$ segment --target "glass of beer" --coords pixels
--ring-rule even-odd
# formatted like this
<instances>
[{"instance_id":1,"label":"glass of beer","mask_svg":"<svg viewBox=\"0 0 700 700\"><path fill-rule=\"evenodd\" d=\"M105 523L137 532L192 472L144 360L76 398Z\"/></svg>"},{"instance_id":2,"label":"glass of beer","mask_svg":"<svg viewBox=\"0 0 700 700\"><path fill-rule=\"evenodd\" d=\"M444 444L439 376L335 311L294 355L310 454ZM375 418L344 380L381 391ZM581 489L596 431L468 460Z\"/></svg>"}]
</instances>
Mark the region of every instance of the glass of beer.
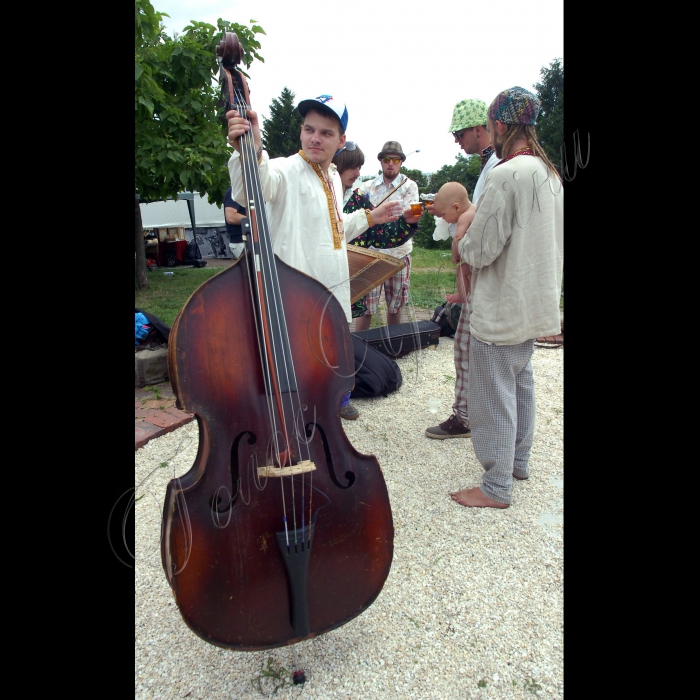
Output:
<instances>
[{"instance_id":1,"label":"glass of beer","mask_svg":"<svg viewBox=\"0 0 700 700\"><path fill-rule=\"evenodd\" d=\"M421 216L423 211L423 203L421 202L412 202L410 205L412 215L415 216Z\"/></svg>"}]
</instances>

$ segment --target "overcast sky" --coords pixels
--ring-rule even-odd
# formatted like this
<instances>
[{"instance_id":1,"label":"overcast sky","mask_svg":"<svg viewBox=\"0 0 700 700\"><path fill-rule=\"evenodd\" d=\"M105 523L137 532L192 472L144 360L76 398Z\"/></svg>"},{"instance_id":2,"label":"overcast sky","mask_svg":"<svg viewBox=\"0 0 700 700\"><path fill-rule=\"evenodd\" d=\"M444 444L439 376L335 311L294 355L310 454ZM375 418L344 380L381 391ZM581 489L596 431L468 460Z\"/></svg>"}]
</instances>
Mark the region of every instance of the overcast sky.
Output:
<instances>
[{"instance_id":1,"label":"overcast sky","mask_svg":"<svg viewBox=\"0 0 700 700\"><path fill-rule=\"evenodd\" d=\"M163 20L170 34L181 31L192 19L216 25L217 17L248 26L253 18L267 33L257 36L265 63L255 61L248 71L252 108L267 117L270 103L286 87L296 94L296 101L326 93L346 103L349 114L347 136L361 147L366 159L361 175L375 174L380 169L376 156L386 140L398 140L406 154L421 149L409 156L404 166L430 172L453 162L460 149L448 130L455 103L467 98L478 98L489 104L500 90L518 85L530 90L540 79L540 69L563 55L563 0L504 1L493 3L440 0L354 3L308 0L299 4L288 0L257 0L250 2L211 0L150 0L156 10L171 15Z\"/></svg>"}]
</instances>

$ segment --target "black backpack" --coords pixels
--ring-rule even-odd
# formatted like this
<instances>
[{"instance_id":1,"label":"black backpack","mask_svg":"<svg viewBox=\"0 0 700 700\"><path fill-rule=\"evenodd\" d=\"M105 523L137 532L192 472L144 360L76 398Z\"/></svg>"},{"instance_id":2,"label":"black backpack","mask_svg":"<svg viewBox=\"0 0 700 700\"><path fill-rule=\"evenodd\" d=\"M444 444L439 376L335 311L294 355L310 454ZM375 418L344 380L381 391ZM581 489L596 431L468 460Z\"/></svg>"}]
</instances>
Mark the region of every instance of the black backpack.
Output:
<instances>
[{"instance_id":1,"label":"black backpack","mask_svg":"<svg viewBox=\"0 0 700 700\"><path fill-rule=\"evenodd\" d=\"M433 315L430 320L436 323L440 326L440 336L454 337L458 324L462 306L461 304L448 302L444 303L436 307Z\"/></svg>"},{"instance_id":2,"label":"black backpack","mask_svg":"<svg viewBox=\"0 0 700 700\"><path fill-rule=\"evenodd\" d=\"M398 364L392 359L367 344L363 339L351 333L355 360L355 386L351 393L351 398L362 398L380 396L385 396L399 389L402 383L402 376Z\"/></svg>"}]
</instances>

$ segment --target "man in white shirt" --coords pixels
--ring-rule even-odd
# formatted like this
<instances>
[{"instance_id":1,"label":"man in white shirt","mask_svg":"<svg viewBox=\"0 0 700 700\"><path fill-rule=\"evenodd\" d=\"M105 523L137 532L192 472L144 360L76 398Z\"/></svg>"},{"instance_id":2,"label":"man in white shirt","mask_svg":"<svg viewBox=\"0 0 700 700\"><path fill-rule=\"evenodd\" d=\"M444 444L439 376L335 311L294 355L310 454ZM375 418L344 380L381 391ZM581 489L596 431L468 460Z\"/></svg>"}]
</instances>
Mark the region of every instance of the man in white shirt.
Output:
<instances>
[{"instance_id":1,"label":"man in white shirt","mask_svg":"<svg viewBox=\"0 0 700 700\"><path fill-rule=\"evenodd\" d=\"M381 249L383 253L402 259L405 263L405 267L381 285L372 290L365 296L366 310L365 315L356 319L355 330L369 330L372 316L377 313L380 296L383 287L387 310L387 325L396 325L401 323L401 309L407 304L410 285L411 252L413 245L412 238L405 243L395 248ZM387 141L378 156L383 173L373 180L364 181L361 189L375 206L390 193L396 190L386 201L401 201L401 212L407 210L412 202L418 202L418 185L410 178L397 190L406 177L400 174L400 168L406 157L400 144L395 141ZM411 224L411 228L417 229L417 224Z\"/></svg>"},{"instance_id":2,"label":"man in white shirt","mask_svg":"<svg viewBox=\"0 0 700 700\"><path fill-rule=\"evenodd\" d=\"M257 113L247 108L245 119L235 109L226 113L228 124L228 140L235 150L228 163L234 200L247 203L242 173L240 153L240 137L252 129L258 164L258 171L274 252L284 262L316 279L327 287L341 304L348 323L352 321L350 299L349 271L346 244L373 225L397 220L402 211L395 203L389 201L369 213L364 210L343 214L343 187L332 161L335 154L345 145L348 114L345 104L329 95L324 95L301 101L297 107L303 118L300 136L301 150L288 158L271 159L263 148ZM341 400L341 417L355 419L360 414L350 404L348 391Z\"/></svg>"},{"instance_id":3,"label":"man in white shirt","mask_svg":"<svg viewBox=\"0 0 700 700\"><path fill-rule=\"evenodd\" d=\"M478 200L482 193L488 176L498 159L491 144L491 138L486 129L487 115L487 106L485 102L475 99L466 99L455 105L449 130L466 155L479 154L481 158L481 171L472 195L471 201L478 206ZM468 409L469 343L470 339L469 322L471 308L469 298L463 303L454 339L454 359L456 375L455 392L452 415L438 425L426 429L426 436L434 439L471 438ZM450 226L450 236L454 236L456 224ZM446 299L450 301L451 294Z\"/></svg>"},{"instance_id":4,"label":"man in white shirt","mask_svg":"<svg viewBox=\"0 0 700 700\"><path fill-rule=\"evenodd\" d=\"M535 337L558 334L560 327L559 306L563 266L563 185L555 167L548 159L538 140L536 127L539 105L537 96L518 86L500 92L489 107L487 125L498 161L492 170L477 206L475 217L465 235L457 234L455 239L460 256L472 269L468 401L474 451L484 470L481 486L461 490L452 494L453 500L467 507L507 508L510 504L513 479L523 480L529 478L529 459L534 433L535 411L534 381L531 361Z\"/></svg>"}]
</instances>

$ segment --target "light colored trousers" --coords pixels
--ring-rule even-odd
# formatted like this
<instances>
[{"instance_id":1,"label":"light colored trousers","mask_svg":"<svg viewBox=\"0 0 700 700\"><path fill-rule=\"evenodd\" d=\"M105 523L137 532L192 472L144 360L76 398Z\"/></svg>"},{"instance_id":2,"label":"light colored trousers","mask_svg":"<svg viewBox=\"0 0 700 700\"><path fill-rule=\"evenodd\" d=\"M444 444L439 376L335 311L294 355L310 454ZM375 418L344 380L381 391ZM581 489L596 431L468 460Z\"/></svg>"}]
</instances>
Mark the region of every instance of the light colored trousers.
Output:
<instances>
[{"instance_id":1,"label":"light colored trousers","mask_svg":"<svg viewBox=\"0 0 700 700\"><path fill-rule=\"evenodd\" d=\"M513 346L486 344L472 337L470 343L468 393L469 417L474 451L484 470L481 489L483 493L499 503L510 503L513 474L526 479L529 475L528 463L534 435L535 415L534 383L531 360L534 349L534 338Z\"/></svg>"}]
</instances>

